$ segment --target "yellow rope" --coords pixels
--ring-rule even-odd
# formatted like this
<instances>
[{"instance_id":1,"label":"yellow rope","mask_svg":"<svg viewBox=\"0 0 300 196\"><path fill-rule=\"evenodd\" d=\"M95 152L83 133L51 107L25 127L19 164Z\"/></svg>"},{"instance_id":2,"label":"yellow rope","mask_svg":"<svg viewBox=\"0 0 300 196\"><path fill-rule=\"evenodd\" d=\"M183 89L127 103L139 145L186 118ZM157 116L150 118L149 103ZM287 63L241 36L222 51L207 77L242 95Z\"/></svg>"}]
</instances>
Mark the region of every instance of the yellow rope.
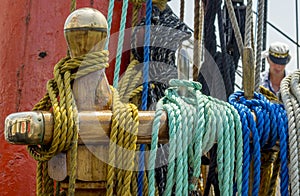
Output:
<instances>
[{"instance_id":1,"label":"yellow rope","mask_svg":"<svg viewBox=\"0 0 300 196\"><path fill-rule=\"evenodd\" d=\"M77 156L78 124L78 112L72 92L71 85L72 81L77 78L98 70L108 67L108 51L103 51L99 52L96 52L79 57L70 59L70 57L64 58L57 63L54 68L54 79L49 80L47 84L47 94L35 106L32 110L52 110L54 117L54 123L53 140L49 146L44 146L32 145L27 148L29 153L35 160L39 161L37 169L37 195L53 194L53 181L48 174L47 162L56 154L63 151L71 150L71 161L69 167L71 171L69 178L69 195L74 195L75 188L77 161ZM80 68L80 71L76 72Z\"/></svg>"},{"instance_id":2,"label":"yellow rope","mask_svg":"<svg viewBox=\"0 0 300 196\"><path fill-rule=\"evenodd\" d=\"M123 77L121 79L119 83L119 94L121 98L122 101L128 102L128 100L125 100L124 97L125 97L127 92L131 92L135 87L140 79L141 79L142 73L137 70L133 69L139 64L139 61L135 60L132 60L134 61L131 61L126 70ZM135 85L134 86L134 87L131 86Z\"/></svg>"},{"instance_id":3,"label":"yellow rope","mask_svg":"<svg viewBox=\"0 0 300 196\"><path fill-rule=\"evenodd\" d=\"M260 188L259 195L264 196L264 195L268 196L269 195L269 191L271 184L271 180L272 180L274 164L278 157L278 152L267 151L263 151L262 153L261 162L262 162L261 167L261 183Z\"/></svg>"},{"instance_id":4,"label":"yellow rope","mask_svg":"<svg viewBox=\"0 0 300 196\"><path fill-rule=\"evenodd\" d=\"M71 13L76 10L76 0L71 0L71 6L70 11Z\"/></svg>"},{"instance_id":5,"label":"yellow rope","mask_svg":"<svg viewBox=\"0 0 300 196\"><path fill-rule=\"evenodd\" d=\"M266 88L262 86L259 87L259 92L265 96L268 100L273 101L279 101L277 96L271 92L271 91Z\"/></svg>"},{"instance_id":6,"label":"yellow rope","mask_svg":"<svg viewBox=\"0 0 300 196\"><path fill-rule=\"evenodd\" d=\"M165 10L167 5L167 0L152 0L152 3L158 7L161 11Z\"/></svg>"},{"instance_id":7,"label":"yellow rope","mask_svg":"<svg viewBox=\"0 0 300 196\"><path fill-rule=\"evenodd\" d=\"M277 183L279 181L277 180L279 173L280 163L279 159L279 155L278 151L273 151L269 152L266 152L262 153L262 155L261 182L260 192L259 195L275 195ZM280 102L279 101L278 97L266 88L260 85L259 89L260 93L264 95L268 100L276 102Z\"/></svg>"},{"instance_id":8,"label":"yellow rope","mask_svg":"<svg viewBox=\"0 0 300 196\"><path fill-rule=\"evenodd\" d=\"M138 111L137 107L132 104L125 104L121 102L117 91L111 87L113 94L113 105L112 126L110 135L109 156L109 160L107 174L107 195L111 196L115 194L118 195L131 195L132 192L131 187L134 188L134 184L136 184L135 175L133 178L133 172L135 164L135 160L137 136L139 122L138 117Z\"/></svg>"}]
</instances>

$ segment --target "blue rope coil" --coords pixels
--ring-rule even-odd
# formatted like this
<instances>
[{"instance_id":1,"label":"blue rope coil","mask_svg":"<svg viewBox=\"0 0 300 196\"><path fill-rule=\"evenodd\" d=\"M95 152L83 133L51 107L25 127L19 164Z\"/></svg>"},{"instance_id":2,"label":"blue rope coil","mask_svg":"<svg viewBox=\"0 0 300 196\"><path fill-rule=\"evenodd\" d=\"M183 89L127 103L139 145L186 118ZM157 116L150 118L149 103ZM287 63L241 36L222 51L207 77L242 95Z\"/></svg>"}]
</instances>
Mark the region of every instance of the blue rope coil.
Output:
<instances>
[{"instance_id":1,"label":"blue rope coil","mask_svg":"<svg viewBox=\"0 0 300 196\"><path fill-rule=\"evenodd\" d=\"M288 158L287 151L288 153L287 140L287 116L282 104L273 103L266 99L262 94L254 93L254 97L251 101L246 99L243 92L239 91L229 96L229 103L233 105L238 111L243 127L244 154L243 159L243 176L242 195L248 195L249 175L249 171L251 159L253 159L254 165L254 175L252 195L258 195L260 184L261 149L270 149L276 145L276 141L280 140L280 148L281 170L280 174L281 176L281 195L287 195L288 191L288 169L287 162ZM250 133L252 133L252 146L250 143ZM256 117L256 122L254 119L252 112L253 111Z\"/></svg>"}]
</instances>

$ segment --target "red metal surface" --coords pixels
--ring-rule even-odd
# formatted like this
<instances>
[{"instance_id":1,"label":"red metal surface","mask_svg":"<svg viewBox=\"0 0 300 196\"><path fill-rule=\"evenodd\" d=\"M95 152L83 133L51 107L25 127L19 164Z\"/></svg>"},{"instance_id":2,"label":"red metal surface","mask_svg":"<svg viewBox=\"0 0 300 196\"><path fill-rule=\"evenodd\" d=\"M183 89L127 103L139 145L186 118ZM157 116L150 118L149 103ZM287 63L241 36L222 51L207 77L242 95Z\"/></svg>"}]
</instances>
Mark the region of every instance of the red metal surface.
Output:
<instances>
[{"instance_id":1,"label":"red metal surface","mask_svg":"<svg viewBox=\"0 0 300 196\"><path fill-rule=\"evenodd\" d=\"M53 77L52 71L55 64L60 59L66 55L67 49L63 34L63 28L64 22L70 11L70 1L52 0L44 0L34 1L30 0L8 1L1 0L0 25L0 113L0 195L35 195L35 179L36 161L31 158L28 154L25 146L20 146L9 144L4 140L4 119L8 114L20 111L29 111L42 97L46 91L45 87L47 81ZM108 0L83 0L77 2L77 8L84 7L94 7L98 9L107 16ZM121 16L122 1L116 1L115 5L112 30L113 33L119 31L119 23ZM106 70L110 84L113 77L113 66L111 66ZM117 44L115 39L110 45L111 54L114 54ZM126 57L122 59L124 61L121 71L123 71L129 60L127 51ZM130 26L131 17L127 18L127 26ZM125 39L125 44L129 44L129 39ZM129 8L129 16L131 16L131 5ZM113 65L114 62L109 63Z\"/></svg>"}]
</instances>

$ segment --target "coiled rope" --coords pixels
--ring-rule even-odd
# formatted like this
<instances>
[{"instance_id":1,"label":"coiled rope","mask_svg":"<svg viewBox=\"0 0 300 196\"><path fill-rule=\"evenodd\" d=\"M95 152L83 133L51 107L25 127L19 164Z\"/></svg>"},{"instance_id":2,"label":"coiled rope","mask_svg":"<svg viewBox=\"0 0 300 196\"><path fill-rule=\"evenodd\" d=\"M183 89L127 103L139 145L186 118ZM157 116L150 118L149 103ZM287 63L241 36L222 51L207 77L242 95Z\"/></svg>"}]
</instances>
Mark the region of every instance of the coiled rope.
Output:
<instances>
[{"instance_id":1,"label":"coiled rope","mask_svg":"<svg viewBox=\"0 0 300 196\"><path fill-rule=\"evenodd\" d=\"M288 150L287 145L287 118L286 113L281 104L272 103L266 99L263 95L256 93L254 95L254 99L248 100L245 98L243 92L237 92L229 97L229 103L233 105L239 112L243 127L244 152L243 169L243 190L242 195L248 195L249 173L250 162L253 155L254 167L254 177L252 195L257 195L259 190L260 182L260 174L261 158L260 149L271 149L276 143L277 139L279 139L280 143L281 175L281 195L288 195L288 179L287 154ZM255 112L256 122L251 112L251 111ZM250 142L250 131L252 135L252 145Z\"/></svg>"},{"instance_id":2,"label":"coiled rope","mask_svg":"<svg viewBox=\"0 0 300 196\"><path fill-rule=\"evenodd\" d=\"M106 195L112 196L113 194L120 195L131 195L131 193L136 193L136 190L131 190L131 185L133 182L132 176L134 175L133 171L135 168L135 161L136 147L138 127L139 122L138 117L138 111L137 107L132 104L125 104L121 102L118 94L115 89L111 88L113 95L113 106L112 127L110 135L109 158L107 176L107 190Z\"/></svg>"},{"instance_id":3,"label":"coiled rope","mask_svg":"<svg viewBox=\"0 0 300 196\"><path fill-rule=\"evenodd\" d=\"M300 71L298 70L283 79L281 83L280 88L281 98L284 104L284 106L287 112L288 117L289 147L289 168L290 182L289 180L290 194L293 195L300 195L299 188L300 188L299 165L300 158L299 154L300 144L299 139L299 135L298 131L300 127L299 114L299 104L300 98L299 89L300 91L299 84L299 79Z\"/></svg>"},{"instance_id":4,"label":"coiled rope","mask_svg":"<svg viewBox=\"0 0 300 196\"><path fill-rule=\"evenodd\" d=\"M241 192L242 184L242 147L243 149L241 125L237 111L227 103L204 95L200 92L201 86L199 83L179 80L171 80L170 83L171 88L167 89L165 97L161 99L158 103L152 130L152 136L151 149L149 159L149 195L154 195L155 187L155 173L154 173L158 139L158 132L160 124L160 119L163 111L167 111L169 122L169 147L168 168L166 189L163 195L171 195L174 184L176 187L176 195L181 194L186 195L186 190L183 185L186 184L185 174L180 179L180 174L186 170L186 168L178 169L181 165L188 164L192 169L192 173L189 179L189 190L192 194L197 189L200 173L201 157L203 153L208 151L213 145L217 136L218 140L218 164L220 187L221 191L226 195L233 195L234 172L237 176L238 192ZM188 90L188 97L182 97L178 95L178 91L179 87L186 87ZM181 127L191 121L192 124L188 124L189 129ZM189 119L183 115L189 112ZM224 153L225 149L230 149L230 152ZM186 143L186 136L188 139L188 146Z\"/></svg>"},{"instance_id":5,"label":"coiled rope","mask_svg":"<svg viewBox=\"0 0 300 196\"><path fill-rule=\"evenodd\" d=\"M57 63L54 68L54 78L48 81L47 86L47 94L34 106L33 110L43 110L47 111L52 110L54 117L54 124L53 139L50 145L40 145L42 146L32 145L28 146L28 152L34 159L38 161L37 176L37 195L44 195L53 194L53 180L49 178L48 171L47 162L56 154L63 151L71 151L71 160L69 167L71 171L69 178L69 195L74 195L76 178L77 156L78 125L78 113L71 87L72 81L90 73L108 67L108 51L101 51L87 54L79 57L73 58L68 57L64 58Z\"/></svg>"}]
</instances>

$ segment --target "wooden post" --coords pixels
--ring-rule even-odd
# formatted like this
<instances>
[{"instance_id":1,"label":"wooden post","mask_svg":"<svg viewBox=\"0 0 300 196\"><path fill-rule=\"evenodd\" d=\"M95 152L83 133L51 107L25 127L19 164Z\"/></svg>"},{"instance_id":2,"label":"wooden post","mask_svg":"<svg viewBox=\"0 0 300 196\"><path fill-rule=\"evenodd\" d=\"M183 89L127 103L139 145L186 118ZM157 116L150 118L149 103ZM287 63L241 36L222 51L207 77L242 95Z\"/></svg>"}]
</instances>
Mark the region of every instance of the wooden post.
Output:
<instances>
[{"instance_id":1,"label":"wooden post","mask_svg":"<svg viewBox=\"0 0 300 196\"><path fill-rule=\"evenodd\" d=\"M243 82L244 96L248 99L252 99L254 95L254 61L253 52L252 48L248 47L245 47L243 50L242 62L243 70Z\"/></svg>"},{"instance_id":2,"label":"wooden post","mask_svg":"<svg viewBox=\"0 0 300 196\"><path fill-rule=\"evenodd\" d=\"M106 173L106 164L97 155L108 156L108 140L107 139L109 134L112 114L110 110L111 92L103 69L87 75L75 80L72 86L73 92L79 112L80 124L80 139L78 148L77 167L76 195L104 195L106 191L105 189ZM75 11L67 18L64 29L71 59L91 52L103 50L106 37L106 33L107 25L105 17L97 10L88 8L84 8ZM6 120L5 139L11 143L20 144L47 144L52 140L53 122L53 115L48 112L25 112L9 115ZM70 157L67 153L62 152L52 158L48 163L50 177L57 181L61 181L61 187L66 190L68 189L68 178ZM154 112L140 112L140 130L147 132L141 137L139 137L139 142L151 143L151 129ZM164 137L166 142L168 138L166 122L166 114L162 119L162 128Z\"/></svg>"}]
</instances>

